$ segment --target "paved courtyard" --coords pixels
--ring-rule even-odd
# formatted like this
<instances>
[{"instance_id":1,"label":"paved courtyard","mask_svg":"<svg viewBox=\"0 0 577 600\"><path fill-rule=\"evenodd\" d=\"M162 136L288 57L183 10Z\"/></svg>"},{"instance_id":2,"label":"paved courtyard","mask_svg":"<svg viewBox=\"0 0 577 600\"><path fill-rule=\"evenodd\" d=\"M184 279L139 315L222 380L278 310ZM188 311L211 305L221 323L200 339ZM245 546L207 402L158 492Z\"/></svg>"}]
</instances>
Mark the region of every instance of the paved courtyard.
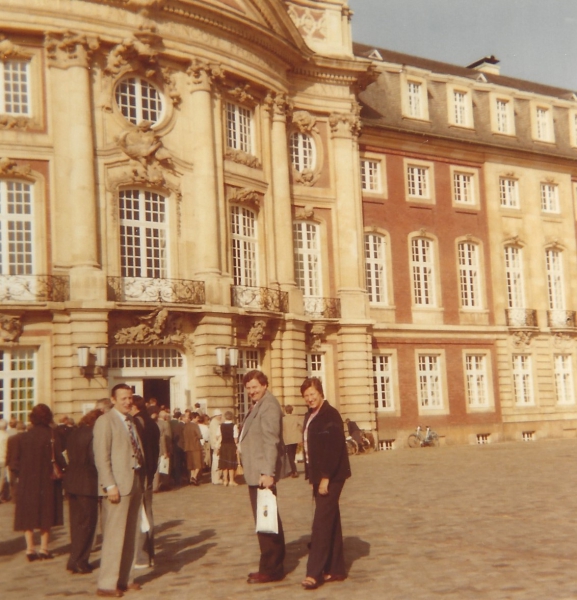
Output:
<instances>
[{"instance_id":1,"label":"paved courtyard","mask_svg":"<svg viewBox=\"0 0 577 600\"><path fill-rule=\"evenodd\" d=\"M168 600L261 598L265 600L303 598L453 599L546 600L577 598L577 439L536 442L397 450L352 458L353 478L346 484L341 505L346 554L350 571L348 581L326 585L315 591L303 591L298 583L304 578L312 509L309 487L302 478L284 480L279 486L279 502L287 539L286 580L276 584L247 585L246 574L257 567L258 553L246 487L228 488L208 484L197 488L187 487L154 495L157 530L157 560L155 569L137 572L143 590L126 594L135 600L164 598ZM51 546L58 556L52 561L26 563L22 535L12 532L13 504L0 505L0 599L19 599L95 597L96 575L70 575L65 569L69 538L66 527L55 530ZM99 565L99 544L91 562Z\"/></svg>"}]
</instances>

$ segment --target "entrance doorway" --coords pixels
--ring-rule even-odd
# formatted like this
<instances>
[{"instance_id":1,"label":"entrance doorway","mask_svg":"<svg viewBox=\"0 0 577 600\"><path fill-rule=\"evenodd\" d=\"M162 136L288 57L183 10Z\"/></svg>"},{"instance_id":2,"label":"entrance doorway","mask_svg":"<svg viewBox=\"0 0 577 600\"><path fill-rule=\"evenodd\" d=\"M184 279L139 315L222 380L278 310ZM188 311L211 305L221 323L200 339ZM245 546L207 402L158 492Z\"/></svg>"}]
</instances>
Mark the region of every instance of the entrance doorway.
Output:
<instances>
[{"instance_id":1,"label":"entrance doorway","mask_svg":"<svg viewBox=\"0 0 577 600\"><path fill-rule=\"evenodd\" d=\"M170 378L149 379L143 379L143 396L147 402L153 397L157 399L159 406L164 406L168 409L171 409L170 386Z\"/></svg>"}]
</instances>

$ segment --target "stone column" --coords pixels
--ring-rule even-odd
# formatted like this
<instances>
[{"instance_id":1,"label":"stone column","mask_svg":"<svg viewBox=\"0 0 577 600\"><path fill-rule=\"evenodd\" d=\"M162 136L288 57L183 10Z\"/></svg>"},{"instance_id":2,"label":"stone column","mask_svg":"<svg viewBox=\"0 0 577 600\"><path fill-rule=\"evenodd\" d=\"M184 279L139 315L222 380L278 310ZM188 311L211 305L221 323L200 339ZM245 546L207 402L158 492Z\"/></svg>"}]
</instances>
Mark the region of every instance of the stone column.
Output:
<instances>
[{"instance_id":1,"label":"stone column","mask_svg":"<svg viewBox=\"0 0 577 600\"><path fill-rule=\"evenodd\" d=\"M302 294L296 286L294 271L292 217L290 182L289 175L290 163L288 153L288 146L286 120L289 107L285 94L270 92L265 100L271 116L271 156L272 204L274 224L273 231L268 233L274 235L274 243L276 262L276 272L280 289L289 293L289 312L302 313Z\"/></svg>"},{"instance_id":2,"label":"stone column","mask_svg":"<svg viewBox=\"0 0 577 600\"><path fill-rule=\"evenodd\" d=\"M98 250L97 202L94 167L94 134L92 124L92 111L93 107L90 77L90 54L98 45L84 36L67 32L49 34L45 37L49 68L50 102L49 126L52 131L54 143L55 205L58 217L53 238L55 246L55 265L70 266L70 286L71 300L101 300L106 298L105 278L100 268Z\"/></svg>"},{"instance_id":3,"label":"stone column","mask_svg":"<svg viewBox=\"0 0 577 600\"><path fill-rule=\"evenodd\" d=\"M220 67L201 61L195 61L188 70L191 92L188 103L188 110L191 120L192 137L188 141L191 154L189 158L193 164L193 195L192 201L194 219L191 225L194 229L195 249L195 278L204 280L206 284L207 303L221 304L223 300L219 281L222 270L222 264L219 223L217 166L215 154L216 145L213 112L212 88L214 79L221 76Z\"/></svg>"},{"instance_id":4,"label":"stone column","mask_svg":"<svg viewBox=\"0 0 577 600\"><path fill-rule=\"evenodd\" d=\"M363 225L359 177L359 158L357 140L360 129L360 119L355 108L352 113L332 113L329 118L334 156L336 208L336 244L338 251L338 280L337 289L341 302L342 318L366 318L368 307L364 281Z\"/></svg>"}]
</instances>

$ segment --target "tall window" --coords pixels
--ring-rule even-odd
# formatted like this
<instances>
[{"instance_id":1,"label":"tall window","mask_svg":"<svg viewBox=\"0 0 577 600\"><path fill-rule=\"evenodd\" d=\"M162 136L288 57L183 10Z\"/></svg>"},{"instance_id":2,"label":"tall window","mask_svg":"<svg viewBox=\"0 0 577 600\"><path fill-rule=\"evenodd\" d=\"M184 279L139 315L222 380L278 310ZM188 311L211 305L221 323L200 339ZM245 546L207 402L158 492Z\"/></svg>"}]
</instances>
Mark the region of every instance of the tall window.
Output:
<instances>
[{"instance_id":1,"label":"tall window","mask_svg":"<svg viewBox=\"0 0 577 600\"><path fill-rule=\"evenodd\" d=\"M121 112L126 119L133 124L137 125L143 121L148 121L154 124L158 123L161 119L163 107L160 92L156 87L144 79L137 76L122 80L116 87L116 101Z\"/></svg>"},{"instance_id":2,"label":"tall window","mask_svg":"<svg viewBox=\"0 0 577 600\"><path fill-rule=\"evenodd\" d=\"M370 302L383 304L387 304L386 273L386 241L384 236L375 234L365 234L365 256L366 284Z\"/></svg>"},{"instance_id":3,"label":"tall window","mask_svg":"<svg viewBox=\"0 0 577 600\"><path fill-rule=\"evenodd\" d=\"M547 249L545 253L548 290L549 309L554 310L565 310L564 280L563 275L562 254L558 251L553 249Z\"/></svg>"},{"instance_id":4,"label":"tall window","mask_svg":"<svg viewBox=\"0 0 577 600\"><path fill-rule=\"evenodd\" d=\"M414 81L410 81L407 83L408 101L408 110L409 116L417 118L423 118L422 84Z\"/></svg>"},{"instance_id":5,"label":"tall window","mask_svg":"<svg viewBox=\"0 0 577 600\"><path fill-rule=\"evenodd\" d=\"M504 133L506 134L510 132L509 111L509 101L502 99L496 99L496 119L497 131L500 133Z\"/></svg>"},{"instance_id":6,"label":"tall window","mask_svg":"<svg viewBox=\"0 0 577 600\"><path fill-rule=\"evenodd\" d=\"M244 375L252 370L260 370L259 354L259 350L239 349L238 364L236 372L236 398L238 422L242 423L247 414L250 409L251 404L245 388L243 384Z\"/></svg>"},{"instance_id":7,"label":"tall window","mask_svg":"<svg viewBox=\"0 0 577 600\"><path fill-rule=\"evenodd\" d=\"M0 274L7 275L33 275L33 207L32 186L24 182L0 180Z\"/></svg>"},{"instance_id":8,"label":"tall window","mask_svg":"<svg viewBox=\"0 0 577 600\"><path fill-rule=\"evenodd\" d=\"M418 356L419 397L420 407L425 408L438 409L443 407L442 387L441 376L441 357L438 355L427 355L423 354Z\"/></svg>"},{"instance_id":9,"label":"tall window","mask_svg":"<svg viewBox=\"0 0 577 600\"><path fill-rule=\"evenodd\" d=\"M556 400L558 404L567 405L571 405L575 403L575 396L572 369L572 359L571 355L566 355L558 354L554 356L554 372L555 378Z\"/></svg>"},{"instance_id":10,"label":"tall window","mask_svg":"<svg viewBox=\"0 0 577 600\"><path fill-rule=\"evenodd\" d=\"M374 403L376 410L394 410L393 371L393 357L390 355L375 355L372 357L373 369L373 383Z\"/></svg>"},{"instance_id":11,"label":"tall window","mask_svg":"<svg viewBox=\"0 0 577 600\"><path fill-rule=\"evenodd\" d=\"M361 162L361 178L362 190L370 192L381 192L381 185L380 162L372 160L363 160Z\"/></svg>"},{"instance_id":12,"label":"tall window","mask_svg":"<svg viewBox=\"0 0 577 600\"><path fill-rule=\"evenodd\" d=\"M29 116L31 111L30 100L30 86L29 65L28 61L8 60L6 61L0 61L0 80L2 84L0 87L0 114L16 116Z\"/></svg>"},{"instance_id":13,"label":"tall window","mask_svg":"<svg viewBox=\"0 0 577 600\"><path fill-rule=\"evenodd\" d=\"M487 368L487 357L483 354L467 354L465 357L465 368L466 384L468 405L472 408L486 408L489 404Z\"/></svg>"},{"instance_id":14,"label":"tall window","mask_svg":"<svg viewBox=\"0 0 577 600\"><path fill-rule=\"evenodd\" d=\"M425 198L430 198L429 181L429 170L427 167L408 165L407 172L408 193L410 197Z\"/></svg>"},{"instance_id":15,"label":"tall window","mask_svg":"<svg viewBox=\"0 0 577 600\"><path fill-rule=\"evenodd\" d=\"M525 308L524 285L522 258L522 252L520 248L508 245L505 249L505 267L507 290L508 304L508 308Z\"/></svg>"},{"instance_id":16,"label":"tall window","mask_svg":"<svg viewBox=\"0 0 577 600\"><path fill-rule=\"evenodd\" d=\"M294 248L295 274L297 285L302 290L305 297L317 297L322 295L320 247L320 229L317 224L303 221L295 221L293 224Z\"/></svg>"},{"instance_id":17,"label":"tall window","mask_svg":"<svg viewBox=\"0 0 577 600\"><path fill-rule=\"evenodd\" d=\"M550 141L552 137L551 133L550 114L549 109L542 107L537 107L535 116L536 132L536 139L544 141Z\"/></svg>"},{"instance_id":18,"label":"tall window","mask_svg":"<svg viewBox=\"0 0 577 600\"><path fill-rule=\"evenodd\" d=\"M307 377L316 377L320 380L324 387L326 382L325 373L325 366L324 355L321 353L307 353L306 357L307 365ZM325 392L326 395L326 389Z\"/></svg>"},{"instance_id":19,"label":"tall window","mask_svg":"<svg viewBox=\"0 0 577 600\"><path fill-rule=\"evenodd\" d=\"M464 126L468 125L468 97L467 93L462 91L454 90L453 93L453 107L454 111L453 115L455 124L458 125Z\"/></svg>"},{"instance_id":20,"label":"tall window","mask_svg":"<svg viewBox=\"0 0 577 600\"><path fill-rule=\"evenodd\" d=\"M500 178L499 184L500 192L500 200L501 206L512 208L519 208L519 203L518 182L516 179L504 178Z\"/></svg>"},{"instance_id":21,"label":"tall window","mask_svg":"<svg viewBox=\"0 0 577 600\"><path fill-rule=\"evenodd\" d=\"M13 349L7 350L0 350L0 418L8 420L13 418L24 422L28 422L28 414L36 403L36 352L31 349Z\"/></svg>"},{"instance_id":22,"label":"tall window","mask_svg":"<svg viewBox=\"0 0 577 600\"><path fill-rule=\"evenodd\" d=\"M541 209L545 212L559 213L559 208L558 185L554 184L546 183L541 183Z\"/></svg>"},{"instance_id":23,"label":"tall window","mask_svg":"<svg viewBox=\"0 0 577 600\"><path fill-rule=\"evenodd\" d=\"M252 146L252 114L251 110L229 102L226 105L226 121L227 145L229 148L245 152L250 154L253 153Z\"/></svg>"},{"instance_id":24,"label":"tall window","mask_svg":"<svg viewBox=\"0 0 577 600\"><path fill-rule=\"evenodd\" d=\"M256 287L258 284L258 273L257 258L258 254L257 221L255 212L247 208L235 205L231 207L231 235L232 251L233 283L237 286Z\"/></svg>"},{"instance_id":25,"label":"tall window","mask_svg":"<svg viewBox=\"0 0 577 600\"><path fill-rule=\"evenodd\" d=\"M513 378L515 403L518 405L534 405L534 400L533 381L532 376L531 357L526 355L513 355L512 359L513 365Z\"/></svg>"},{"instance_id":26,"label":"tall window","mask_svg":"<svg viewBox=\"0 0 577 600\"><path fill-rule=\"evenodd\" d=\"M434 267L433 244L430 240L423 238L414 238L411 242L411 259L414 301L415 305L422 306L435 306L434 274Z\"/></svg>"},{"instance_id":27,"label":"tall window","mask_svg":"<svg viewBox=\"0 0 577 600\"><path fill-rule=\"evenodd\" d=\"M474 187L474 176L470 173L455 172L453 176L454 201L465 204L475 204Z\"/></svg>"},{"instance_id":28,"label":"tall window","mask_svg":"<svg viewBox=\"0 0 577 600\"><path fill-rule=\"evenodd\" d=\"M458 246L459 274L461 298L461 304L463 308L479 308L482 306L481 301L480 287L479 246L471 242L460 242Z\"/></svg>"},{"instance_id":29,"label":"tall window","mask_svg":"<svg viewBox=\"0 0 577 600\"><path fill-rule=\"evenodd\" d=\"M314 170L316 163L316 157L315 146L312 136L298 132L293 132L290 136L290 154L293 167L299 172Z\"/></svg>"},{"instance_id":30,"label":"tall window","mask_svg":"<svg viewBox=\"0 0 577 600\"><path fill-rule=\"evenodd\" d=\"M147 190L122 190L119 195L121 254L121 273L123 277L134 277L163 278L167 277L167 237L166 200L164 196Z\"/></svg>"}]
</instances>

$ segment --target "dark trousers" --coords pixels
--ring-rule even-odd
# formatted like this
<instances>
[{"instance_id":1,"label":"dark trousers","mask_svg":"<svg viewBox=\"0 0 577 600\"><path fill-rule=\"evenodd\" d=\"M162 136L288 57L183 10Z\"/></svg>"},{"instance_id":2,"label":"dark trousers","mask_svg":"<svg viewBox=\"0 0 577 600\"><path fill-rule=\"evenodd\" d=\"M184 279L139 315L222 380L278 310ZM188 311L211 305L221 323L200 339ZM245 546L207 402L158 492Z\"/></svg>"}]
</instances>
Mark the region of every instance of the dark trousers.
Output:
<instances>
[{"instance_id":1,"label":"dark trousers","mask_svg":"<svg viewBox=\"0 0 577 600\"><path fill-rule=\"evenodd\" d=\"M185 453L180 447L176 446L173 449L172 473L175 485L178 486L182 485L182 476L185 469Z\"/></svg>"},{"instance_id":2,"label":"dark trousers","mask_svg":"<svg viewBox=\"0 0 577 600\"><path fill-rule=\"evenodd\" d=\"M322 581L323 574L329 574L333 576L346 576L339 504L339 500L345 481L329 482L328 495L323 496L318 493L318 485L313 485L313 494L315 502L315 511L312 528L310 551L307 566L307 576L311 577L318 581Z\"/></svg>"},{"instance_id":3,"label":"dark trousers","mask_svg":"<svg viewBox=\"0 0 577 600\"><path fill-rule=\"evenodd\" d=\"M288 457L291 469L291 473L297 473L297 468L295 458L298 444L291 444L285 446L286 450L287 457Z\"/></svg>"},{"instance_id":4,"label":"dark trousers","mask_svg":"<svg viewBox=\"0 0 577 600\"><path fill-rule=\"evenodd\" d=\"M154 546L154 523L152 506L153 496L153 491L151 487L147 487L143 492L143 501L142 510L145 511L150 528L148 532L142 532L141 527L140 518L137 528L135 545L136 543L135 564L140 565L153 565L155 555Z\"/></svg>"},{"instance_id":5,"label":"dark trousers","mask_svg":"<svg viewBox=\"0 0 577 600\"><path fill-rule=\"evenodd\" d=\"M262 533L257 533L261 555L259 565L259 573L268 575L273 577L284 574L285 541L281 519L279 512L278 517L278 534ZM254 517L256 523L257 495L258 486L249 486L249 495ZM276 497L276 486L271 488Z\"/></svg>"},{"instance_id":6,"label":"dark trousers","mask_svg":"<svg viewBox=\"0 0 577 600\"><path fill-rule=\"evenodd\" d=\"M89 563L89 558L92 547L96 529L98 516L98 496L89 496L69 494L69 510L70 522L71 550L67 565L68 569L73 570L78 567L87 567Z\"/></svg>"}]
</instances>

